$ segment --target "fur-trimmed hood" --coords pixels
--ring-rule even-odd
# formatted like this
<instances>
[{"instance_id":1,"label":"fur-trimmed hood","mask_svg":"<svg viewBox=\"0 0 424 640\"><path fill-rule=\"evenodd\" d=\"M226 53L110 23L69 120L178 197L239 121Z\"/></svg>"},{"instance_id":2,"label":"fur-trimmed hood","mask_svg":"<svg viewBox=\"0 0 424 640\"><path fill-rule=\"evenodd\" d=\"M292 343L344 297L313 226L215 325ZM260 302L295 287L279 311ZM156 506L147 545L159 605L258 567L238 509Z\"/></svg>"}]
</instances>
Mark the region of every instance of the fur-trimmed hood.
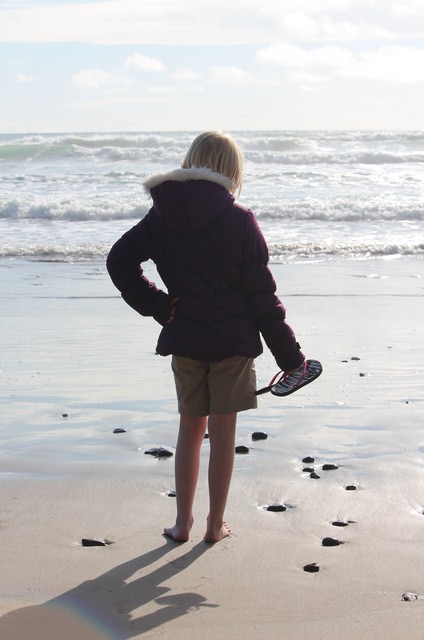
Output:
<instances>
[{"instance_id":1,"label":"fur-trimmed hood","mask_svg":"<svg viewBox=\"0 0 424 640\"><path fill-rule=\"evenodd\" d=\"M232 184L230 179L223 175L205 167L196 168L195 166L189 169L181 168L168 172L153 174L146 179L143 184L144 189L148 195L151 195L151 190L164 182L169 181L184 182L192 180L207 180L219 184L231 192Z\"/></svg>"},{"instance_id":2,"label":"fur-trimmed hood","mask_svg":"<svg viewBox=\"0 0 424 640\"><path fill-rule=\"evenodd\" d=\"M223 175L206 168L193 168L187 169L177 169L171 172L156 174L147 178L143 185L145 190L153 199L152 213L157 215L164 223L174 229L188 233L195 232L209 224L234 204L234 197L230 190L232 186L231 180Z\"/></svg>"}]
</instances>

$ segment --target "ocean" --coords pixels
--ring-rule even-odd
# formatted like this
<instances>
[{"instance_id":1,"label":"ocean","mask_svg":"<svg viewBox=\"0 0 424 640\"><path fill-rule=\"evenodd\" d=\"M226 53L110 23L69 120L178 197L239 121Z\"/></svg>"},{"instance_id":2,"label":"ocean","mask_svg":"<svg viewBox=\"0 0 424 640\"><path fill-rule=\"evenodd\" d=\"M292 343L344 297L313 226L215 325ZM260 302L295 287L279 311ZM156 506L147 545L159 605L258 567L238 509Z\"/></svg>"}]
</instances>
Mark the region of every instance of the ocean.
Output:
<instances>
[{"instance_id":1,"label":"ocean","mask_svg":"<svg viewBox=\"0 0 424 640\"><path fill-rule=\"evenodd\" d=\"M271 262L287 262L324 259L339 260L424 254L424 132L370 131L241 131L232 133L245 154L245 176L240 202L253 210L269 245ZM96 262L104 259L112 243L147 213L150 203L142 188L142 182L149 174L178 168L195 134L189 132L157 133L100 133L0 135L0 259L21 258L40 261L73 262Z\"/></svg>"}]
</instances>

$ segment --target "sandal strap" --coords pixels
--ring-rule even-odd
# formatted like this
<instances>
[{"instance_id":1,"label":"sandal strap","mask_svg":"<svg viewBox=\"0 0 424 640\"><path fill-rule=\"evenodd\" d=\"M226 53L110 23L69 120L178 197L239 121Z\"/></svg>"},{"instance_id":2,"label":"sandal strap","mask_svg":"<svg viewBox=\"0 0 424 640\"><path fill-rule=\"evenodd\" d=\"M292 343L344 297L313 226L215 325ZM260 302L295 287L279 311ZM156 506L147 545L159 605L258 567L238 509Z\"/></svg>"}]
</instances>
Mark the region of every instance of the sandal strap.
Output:
<instances>
[{"instance_id":1,"label":"sandal strap","mask_svg":"<svg viewBox=\"0 0 424 640\"><path fill-rule=\"evenodd\" d=\"M296 384L295 386L300 385L303 380L304 379L307 367L307 362L305 359L303 363L301 366L303 370L300 378ZM300 368L299 366L299 368L292 372L288 373L284 373L282 380L285 383L288 377L288 376L293 375L293 374L298 372ZM281 382L281 377L280 379L278 382ZM272 386L272 382L271 381L270 386Z\"/></svg>"}]
</instances>

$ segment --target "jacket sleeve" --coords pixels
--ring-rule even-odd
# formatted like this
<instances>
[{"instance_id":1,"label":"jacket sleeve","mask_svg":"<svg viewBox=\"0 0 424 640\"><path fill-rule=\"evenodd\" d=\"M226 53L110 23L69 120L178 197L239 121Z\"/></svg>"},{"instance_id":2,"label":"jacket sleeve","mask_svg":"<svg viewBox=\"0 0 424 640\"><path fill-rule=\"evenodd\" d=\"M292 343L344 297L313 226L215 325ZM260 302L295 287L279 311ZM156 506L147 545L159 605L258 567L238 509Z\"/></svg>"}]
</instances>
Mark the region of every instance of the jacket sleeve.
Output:
<instances>
[{"instance_id":1,"label":"jacket sleeve","mask_svg":"<svg viewBox=\"0 0 424 640\"><path fill-rule=\"evenodd\" d=\"M157 288L155 284L147 279L140 264L151 258L153 253L152 240L149 225L149 213L145 218L121 237L112 247L107 258L106 264L108 272L114 284L121 293L123 299L135 310L143 316L151 316L162 325L165 325L170 315L170 295Z\"/></svg>"},{"instance_id":2,"label":"jacket sleeve","mask_svg":"<svg viewBox=\"0 0 424 640\"><path fill-rule=\"evenodd\" d=\"M295 369L301 365L305 358L290 326L285 322L286 312L284 306L276 294L276 283L268 267L269 257L268 249L262 233L252 212L248 211L246 221L243 248L243 261L241 271L241 283L243 294L255 320L257 326L267 346L273 355L280 369L287 371Z\"/></svg>"}]
</instances>

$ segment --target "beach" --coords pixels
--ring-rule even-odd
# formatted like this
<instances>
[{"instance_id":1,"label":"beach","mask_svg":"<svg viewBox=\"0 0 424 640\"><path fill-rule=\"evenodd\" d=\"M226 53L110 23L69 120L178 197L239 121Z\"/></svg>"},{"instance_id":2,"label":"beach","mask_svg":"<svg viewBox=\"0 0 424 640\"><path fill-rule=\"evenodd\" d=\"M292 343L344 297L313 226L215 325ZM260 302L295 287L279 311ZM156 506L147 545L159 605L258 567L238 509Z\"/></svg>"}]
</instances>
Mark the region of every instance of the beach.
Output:
<instances>
[{"instance_id":1,"label":"beach","mask_svg":"<svg viewBox=\"0 0 424 640\"><path fill-rule=\"evenodd\" d=\"M424 610L424 460L423 329L424 263L421 255L351 260L315 259L270 265L290 323L307 357L322 361L324 372L317 381L288 397L260 396L258 409L240 414L236 442L249 450L237 455L226 517L233 535L212 546L203 542L208 504L207 489L208 440L204 441L193 531L188 542L180 545L162 536L163 527L173 525L175 514L173 457L157 458L145 453L158 446L174 453L178 419L170 360L154 354L159 327L151 318L141 318L121 300L108 277L102 260L66 263L2 257L0 264L2 410L0 460L1 497L0 636L4 640L171 638L301 639L421 639ZM258 387L266 385L278 369L267 349L257 360ZM105 542L103 546L82 546L83 539ZM320 570L310 574L303 568L315 562ZM268 434L265 440L251 439L257 430ZM150 265L146 272L158 282Z\"/></svg>"}]
</instances>

